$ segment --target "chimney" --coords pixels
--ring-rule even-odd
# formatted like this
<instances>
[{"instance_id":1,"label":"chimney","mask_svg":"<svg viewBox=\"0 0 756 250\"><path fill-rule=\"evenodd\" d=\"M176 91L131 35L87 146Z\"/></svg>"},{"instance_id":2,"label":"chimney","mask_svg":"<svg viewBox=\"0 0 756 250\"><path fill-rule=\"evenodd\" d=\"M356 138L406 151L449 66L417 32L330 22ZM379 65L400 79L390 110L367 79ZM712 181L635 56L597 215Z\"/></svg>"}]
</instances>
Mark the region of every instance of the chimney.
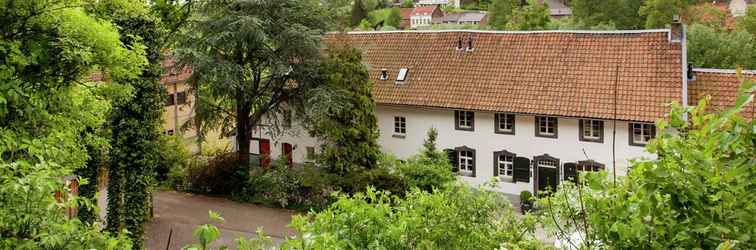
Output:
<instances>
[{"instance_id":1,"label":"chimney","mask_svg":"<svg viewBox=\"0 0 756 250\"><path fill-rule=\"evenodd\" d=\"M669 38L671 42L680 42L685 34L684 35L684 30L683 25L680 19L679 15L674 15L673 18L670 29L670 38Z\"/></svg>"},{"instance_id":2,"label":"chimney","mask_svg":"<svg viewBox=\"0 0 756 250\"><path fill-rule=\"evenodd\" d=\"M463 48L463 40L461 36L458 39L457 46L457 50L462 50Z\"/></svg>"},{"instance_id":3,"label":"chimney","mask_svg":"<svg viewBox=\"0 0 756 250\"><path fill-rule=\"evenodd\" d=\"M466 51L468 52L472 52L474 50L473 43L473 37L474 36L470 35L467 42L467 46Z\"/></svg>"}]
</instances>

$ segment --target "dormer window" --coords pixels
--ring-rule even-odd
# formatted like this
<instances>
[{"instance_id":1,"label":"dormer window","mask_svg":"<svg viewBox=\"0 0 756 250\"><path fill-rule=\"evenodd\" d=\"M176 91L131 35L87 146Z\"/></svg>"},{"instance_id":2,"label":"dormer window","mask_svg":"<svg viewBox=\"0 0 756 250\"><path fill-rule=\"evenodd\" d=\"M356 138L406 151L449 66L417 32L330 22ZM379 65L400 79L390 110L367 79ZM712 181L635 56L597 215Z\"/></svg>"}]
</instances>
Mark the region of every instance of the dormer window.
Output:
<instances>
[{"instance_id":1,"label":"dormer window","mask_svg":"<svg viewBox=\"0 0 756 250\"><path fill-rule=\"evenodd\" d=\"M467 46L466 51L468 52L472 52L474 49L473 44L473 40L472 36L470 37L469 38L467 42Z\"/></svg>"},{"instance_id":2,"label":"dormer window","mask_svg":"<svg viewBox=\"0 0 756 250\"><path fill-rule=\"evenodd\" d=\"M387 80L388 78L388 74L387 69L382 69L380 74L380 78L378 79L383 80Z\"/></svg>"},{"instance_id":3,"label":"dormer window","mask_svg":"<svg viewBox=\"0 0 756 250\"><path fill-rule=\"evenodd\" d=\"M406 68L401 68L399 71L397 78L397 81L400 82L404 82L406 79L408 73L408 69Z\"/></svg>"}]
</instances>

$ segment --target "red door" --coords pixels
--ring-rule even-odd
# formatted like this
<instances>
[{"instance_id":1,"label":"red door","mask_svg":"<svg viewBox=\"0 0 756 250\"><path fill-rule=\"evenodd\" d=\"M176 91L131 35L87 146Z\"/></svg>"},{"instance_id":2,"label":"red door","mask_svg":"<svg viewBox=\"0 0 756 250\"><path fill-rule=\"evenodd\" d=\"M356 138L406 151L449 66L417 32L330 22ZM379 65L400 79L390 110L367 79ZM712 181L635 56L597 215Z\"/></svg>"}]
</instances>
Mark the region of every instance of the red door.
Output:
<instances>
[{"instance_id":1,"label":"red door","mask_svg":"<svg viewBox=\"0 0 756 250\"><path fill-rule=\"evenodd\" d=\"M283 152L286 156L288 161L289 168L293 166L293 161L292 154L293 148L291 144L287 143L283 143Z\"/></svg>"},{"instance_id":2,"label":"red door","mask_svg":"<svg viewBox=\"0 0 756 250\"><path fill-rule=\"evenodd\" d=\"M269 166L271 160L270 157L270 141L267 139L260 139L259 141L260 163L261 167L266 168Z\"/></svg>"}]
</instances>

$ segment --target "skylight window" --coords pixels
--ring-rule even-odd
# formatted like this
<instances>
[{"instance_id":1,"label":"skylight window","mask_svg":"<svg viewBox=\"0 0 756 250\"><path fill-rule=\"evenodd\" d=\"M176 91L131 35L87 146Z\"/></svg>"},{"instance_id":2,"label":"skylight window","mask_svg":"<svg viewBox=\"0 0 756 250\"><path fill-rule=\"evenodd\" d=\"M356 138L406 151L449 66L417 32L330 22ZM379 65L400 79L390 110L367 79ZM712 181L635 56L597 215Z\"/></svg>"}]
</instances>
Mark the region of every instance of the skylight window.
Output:
<instances>
[{"instance_id":1,"label":"skylight window","mask_svg":"<svg viewBox=\"0 0 756 250\"><path fill-rule=\"evenodd\" d=\"M388 74L387 69L382 69L380 74L380 78L378 79L383 80L387 80L388 78Z\"/></svg>"},{"instance_id":2,"label":"skylight window","mask_svg":"<svg viewBox=\"0 0 756 250\"><path fill-rule=\"evenodd\" d=\"M408 73L408 69L406 68L401 68L399 71L397 78L397 81L405 81Z\"/></svg>"}]
</instances>

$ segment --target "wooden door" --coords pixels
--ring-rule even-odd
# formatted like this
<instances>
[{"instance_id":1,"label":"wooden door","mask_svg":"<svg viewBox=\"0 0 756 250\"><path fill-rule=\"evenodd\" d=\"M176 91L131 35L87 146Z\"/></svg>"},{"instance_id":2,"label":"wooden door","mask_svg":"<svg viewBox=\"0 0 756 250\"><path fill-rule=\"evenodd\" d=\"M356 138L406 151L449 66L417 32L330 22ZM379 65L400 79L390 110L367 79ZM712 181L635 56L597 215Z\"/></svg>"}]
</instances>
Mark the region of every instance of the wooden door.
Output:
<instances>
[{"instance_id":1,"label":"wooden door","mask_svg":"<svg viewBox=\"0 0 756 250\"><path fill-rule=\"evenodd\" d=\"M271 159L270 154L270 140L266 139L260 139L259 142L260 162L260 166L264 168L267 168L270 164Z\"/></svg>"},{"instance_id":2,"label":"wooden door","mask_svg":"<svg viewBox=\"0 0 756 250\"><path fill-rule=\"evenodd\" d=\"M289 167L292 167L293 165L293 156L292 158L293 149L292 145L288 143L283 143L283 153L287 158L287 162Z\"/></svg>"}]
</instances>

